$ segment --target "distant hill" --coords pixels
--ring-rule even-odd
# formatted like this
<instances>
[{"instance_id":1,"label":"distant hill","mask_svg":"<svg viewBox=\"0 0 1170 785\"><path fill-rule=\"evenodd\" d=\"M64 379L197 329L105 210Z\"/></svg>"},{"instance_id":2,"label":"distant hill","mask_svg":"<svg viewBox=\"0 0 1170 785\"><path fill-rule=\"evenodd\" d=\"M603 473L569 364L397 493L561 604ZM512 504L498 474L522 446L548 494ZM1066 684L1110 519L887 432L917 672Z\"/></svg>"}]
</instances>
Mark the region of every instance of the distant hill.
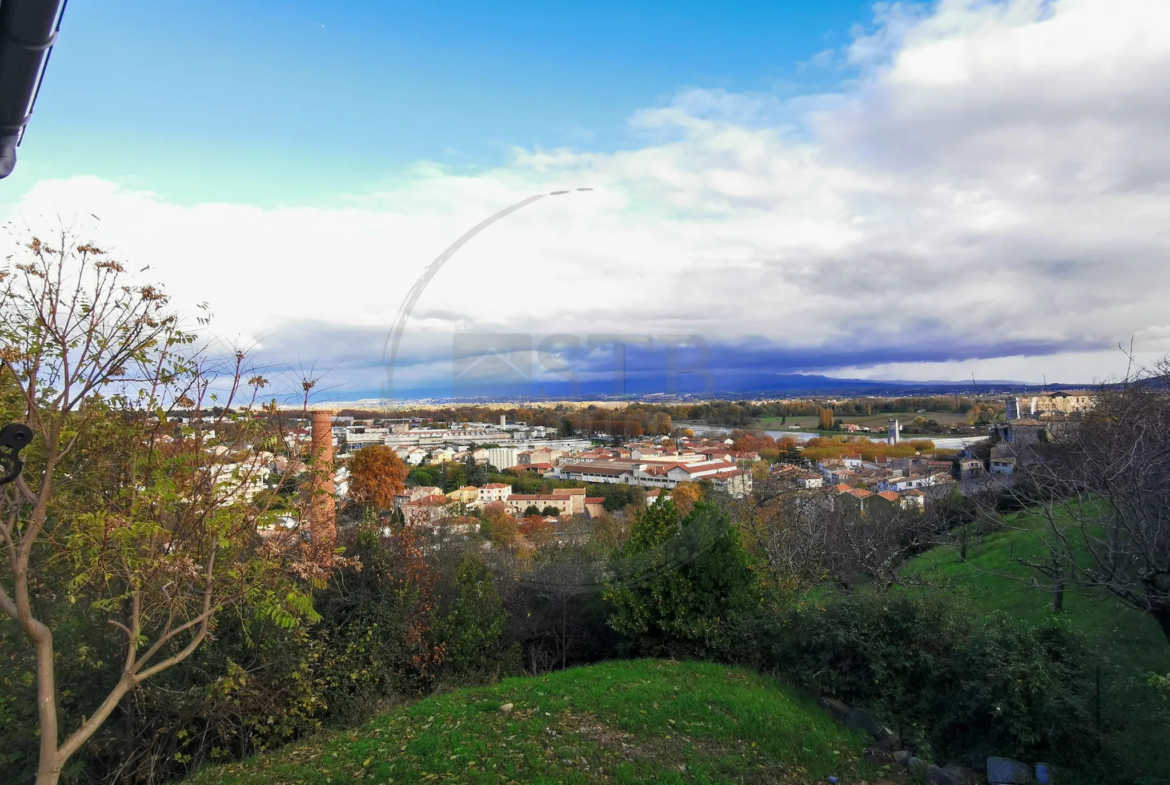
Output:
<instances>
[{"instance_id":1,"label":"distant hill","mask_svg":"<svg viewBox=\"0 0 1170 785\"><path fill-rule=\"evenodd\" d=\"M433 406L454 403L485 405L506 402L637 400L655 401L766 398L798 396L859 396L904 397L938 395L973 394L1000 396L1014 393L1035 395L1062 389L1083 389L1093 385L1054 383L1039 385L1009 380L963 380L955 381L873 380L831 377L813 374L746 372L742 374L722 374L714 376L711 390L704 389L697 380L682 378L676 390L665 393L661 376L628 379L624 395L615 395L613 382L609 380L583 384L575 389L563 384L484 385L461 390L453 397L451 388L429 388L421 390L397 390L394 395L394 406L418 405ZM377 393L362 391L343 395L336 400L320 402L335 408L377 409L383 404ZM302 403L289 403L289 408L299 408Z\"/></svg>"},{"instance_id":2,"label":"distant hill","mask_svg":"<svg viewBox=\"0 0 1170 785\"><path fill-rule=\"evenodd\" d=\"M488 688L465 689L428 699L377 718L360 728L324 734L241 762L205 769L187 781L192 785L268 785L274 783L372 782L376 783L466 782L479 783L704 782L796 783L823 782L835 775L844 783L876 780L877 771L860 760L865 741L835 724L827 714L771 677L713 664L644 660L612 662L530 678L512 678Z\"/></svg>"}]
</instances>

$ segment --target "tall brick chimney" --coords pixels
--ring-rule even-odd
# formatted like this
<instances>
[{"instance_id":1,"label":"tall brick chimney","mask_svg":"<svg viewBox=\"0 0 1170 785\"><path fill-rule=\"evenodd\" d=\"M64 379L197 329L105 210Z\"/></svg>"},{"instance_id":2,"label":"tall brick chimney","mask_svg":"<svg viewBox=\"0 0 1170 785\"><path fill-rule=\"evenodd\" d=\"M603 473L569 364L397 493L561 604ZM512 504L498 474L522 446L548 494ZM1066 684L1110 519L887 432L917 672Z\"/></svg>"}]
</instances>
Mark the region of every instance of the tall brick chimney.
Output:
<instances>
[{"instance_id":1,"label":"tall brick chimney","mask_svg":"<svg viewBox=\"0 0 1170 785\"><path fill-rule=\"evenodd\" d=\"M319 561L326 563L331 562L336 538L336 517L335 486L333 476L333 458L332 411L312 411L312 420L310 466L311 470L309 520L313 549Z\"/></svg>"}]
</instances>

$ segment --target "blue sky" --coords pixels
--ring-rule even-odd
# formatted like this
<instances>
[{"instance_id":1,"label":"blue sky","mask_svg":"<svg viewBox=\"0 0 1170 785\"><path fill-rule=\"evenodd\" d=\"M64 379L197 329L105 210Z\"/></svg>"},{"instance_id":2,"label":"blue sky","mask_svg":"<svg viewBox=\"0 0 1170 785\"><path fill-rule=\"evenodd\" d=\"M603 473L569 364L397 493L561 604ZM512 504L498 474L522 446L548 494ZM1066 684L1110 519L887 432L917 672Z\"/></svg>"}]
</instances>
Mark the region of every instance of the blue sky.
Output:
<instances>
[{"instance_id":1,"label":"blue sky","mask_svg":"<svg viewBox=\"0 0 1170 785\"><path fill-rule=\"evenodd\" d=\"M489 215L532 195L589 185L591 192L535 202L476 236L436 274L411 314L396 361L395 388L430 392L453 386L460 338L471 335L573 336L582 346L605 334L650 336L661 346L687 335L710 347L716 386L759 386L785 372L883 380L1005 379L1086 383L1124 373L1131 339L1142 362L1170 354L1170 91L1170 4L1143 0L939 0L919 4L863 2L451 4L73 0L15 174L0 185L0 215L19 234L51 230L63 220L170 290L181 310L207 301L216 317L209 339L244 347L272 365L325 369L336 398L377 394L384 376L386 337L408 290L442 250ZM634 353L630 377L652 378L664 360ZM583 377L610 362L601 350L571 360Z\"/></svg>"},{"instance_id":2,"label":"blue sky","mask_svg":"<svg viewBox=\"0 0 1170 785\"><path fill-rule=\"evenodd\" d=\"M303 203L377 188L399 176L402 168L423 159L466 170L500 164L514 146L551 148L567 146L606 150L635 144L625 120L639 108L661 104L685 86L783 94L820 91L846 74L801 66L823 50L847 43L850 27L871 20L865 2L563 2L295 2L267 0L105 0L71 3L17 173L4 189L11 194L42 178L93 174L184 202L228 200L253 204Z\"/></svg>"}]
</instances>

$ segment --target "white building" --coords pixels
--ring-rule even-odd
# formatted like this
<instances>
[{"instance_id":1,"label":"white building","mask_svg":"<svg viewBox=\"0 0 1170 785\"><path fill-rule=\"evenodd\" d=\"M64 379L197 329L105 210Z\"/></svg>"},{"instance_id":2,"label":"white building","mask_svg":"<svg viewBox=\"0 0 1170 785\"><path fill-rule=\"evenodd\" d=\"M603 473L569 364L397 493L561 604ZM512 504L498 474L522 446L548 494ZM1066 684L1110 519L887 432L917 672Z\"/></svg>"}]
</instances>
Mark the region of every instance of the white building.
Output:
<instances>
[{"instance_id":1,"label":"white building","mask_svg":"<svg viewBox=\"0 0 1170 785\"><path fill-rule=\"evenodd\" d=\"M518 457L521 450L516 446L500 446L487 449L488 459L489 464L501 470L517 465Z\"/></svg>"},{"instance_id":2,"label":"white building","mask_svg":"<svg viewBox=\"0 0 1170 785\"><path fill-rule=\"evenodd\" d=\"M343 429L347 446L352 451L373 444L385 444L389 429L381 428L351 427Z\"/></svg>"},{"instance_id":3,"label":"white building","mask_svg":"<svg viewBox=\"0 0 1170 785\"><path fill-rule=\"evenodd\" d=\"M945 484L953 480L949 475L940 473L926 475L913 475L902 477L893 477L882 479L879 483L879 490L899 492Z\"/></svg>"},{"instance_id":4,"label":"white building","mask_svg":"<svg viewBox=\"0 0 1170 785\"><path fill-rule=\"evenodd\" d=\"M688 463L674 463L617 459L564 464L545 476L595 483L628 484L652 488L673 489L681 482L709 480L719 489L736 497L750 493L752 487L751 472L737 467L734 462L718 460L707 460Z\"/></svg>"},{"instance_id":5,"label":"white building","mask_svg":"<svg viewBox=\"0 0 1170 785\"><path fill-rule=\"evenodd\" d=\"M512 486L507 484L499 483L490 483L483 486L478 489L478 501L481 503L500 502L505 501L508 497L512 495Z\"/></svg>"},{"instance_id":6,"label":"white building","mask_svg":"<svg viewBox=\"0 0 1170 785\"><path fill-rule=\"evenodd\" d=\"M223 495L222 503L227 504L242 501L250 501L266 487L266 481L270 473L269 463L273 456L267 453L263 453L250 459L239 462L214 464L207 469L216 487Z\"/></svg>"}]
</instances>

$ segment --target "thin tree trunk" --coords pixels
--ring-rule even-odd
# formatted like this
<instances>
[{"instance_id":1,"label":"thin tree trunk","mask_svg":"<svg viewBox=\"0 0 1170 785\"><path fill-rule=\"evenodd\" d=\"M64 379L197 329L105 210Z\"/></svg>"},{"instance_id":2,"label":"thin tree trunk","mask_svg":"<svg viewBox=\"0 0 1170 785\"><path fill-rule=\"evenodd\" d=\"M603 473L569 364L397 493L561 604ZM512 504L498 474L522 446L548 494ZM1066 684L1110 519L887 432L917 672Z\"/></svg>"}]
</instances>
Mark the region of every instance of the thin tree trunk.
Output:
<instances>
[{"instance_id":1,"label":"thin tree trunk","mask_svg":"<svg viewBox=\"0 0 1170 785\"><path fill-rule=\"evenodd\" d=\"M36 673L40 738L39 758L36 785L56 785L60 777L61 769L57 748L58 738L58 720L52 634L48 628L38 622L32 622L42 628L37 631L34 640L37 657L37 669Z\"/></svg>"},{"instance_id":2,"label":"thin tree trunk","mask_svg":"<svg viewBox=\"0 0 1170 785\"><path fill-rule=\"evenodd\" d=\"M1055 580L1053 589L1052 600L1052 613L1059 614L1063 612L1063 604L1065 589L1065 581L1063 576L1058 576Z\"/></svg>"}]
</instances>

